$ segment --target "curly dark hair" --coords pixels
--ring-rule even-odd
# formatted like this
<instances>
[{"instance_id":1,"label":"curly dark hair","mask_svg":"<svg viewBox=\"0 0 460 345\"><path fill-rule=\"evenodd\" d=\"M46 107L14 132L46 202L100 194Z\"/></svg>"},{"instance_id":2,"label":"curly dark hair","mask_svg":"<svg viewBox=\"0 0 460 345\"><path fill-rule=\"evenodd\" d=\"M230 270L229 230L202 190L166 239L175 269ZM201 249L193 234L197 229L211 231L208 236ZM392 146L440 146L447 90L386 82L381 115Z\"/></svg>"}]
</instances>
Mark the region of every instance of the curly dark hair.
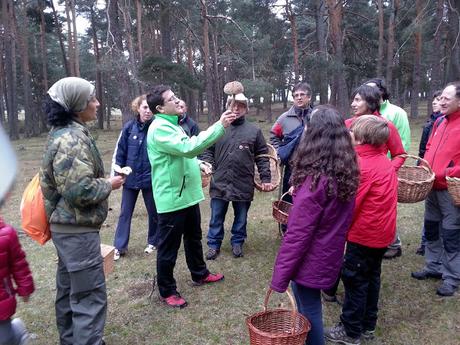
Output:
<instances>
[{"instance_id":1,"label":"curly dark hair","mask_svg":"<svg viewBox=\"0 0 460 345\"><path fill-rule=\"evenodd\" d=\"M45 99L43 103L43 107L44 111L47 116L47 123L51 126L59 127L68 125L76 116L73 112L68 111L62 106L58 103L53 100L49 95L46 95Z\"/></svg>"},{"instance_id":2,"label":"curly dark hair","mask_svg":"<svg viewBox=\"0 0 460 345\"><path fill-rule=\"evenodd\" d=\"M314 108L310 122L305 132L304 132L293 160L293 171L290 181L295 189L299 188L304 182L307 176L312 176L311 191L316 188L321 176L327 177L328 181L328 185L327 192L329 197L337 196L340 200L345 201L350 200L356 193L359 182L359 171L356 154L353 146L350 134L344 123L343 119L334 107L326 105L321 105Z\"/></svg>"}]
</instances>

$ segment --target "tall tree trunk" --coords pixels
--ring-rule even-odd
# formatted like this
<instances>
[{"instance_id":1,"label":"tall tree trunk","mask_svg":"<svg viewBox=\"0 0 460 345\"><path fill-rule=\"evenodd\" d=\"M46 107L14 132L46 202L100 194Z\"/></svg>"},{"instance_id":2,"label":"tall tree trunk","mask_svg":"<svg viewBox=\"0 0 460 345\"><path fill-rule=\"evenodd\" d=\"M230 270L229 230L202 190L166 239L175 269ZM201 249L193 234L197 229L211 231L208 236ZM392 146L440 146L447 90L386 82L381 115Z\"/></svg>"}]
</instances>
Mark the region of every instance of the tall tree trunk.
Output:
<instances>
[{"instance_id":1,"label":"tall tree trunk","mask_svg":"<svg viewBox=\"0 0 460 345\"><path fill-rule=\"evenodd\" d=\"M122 33L120 29L121 27L119 17L118 4L118 0L112 0L108 3L107 14L109 38L108 43L111 53L111 60L114 73L117 77L118 87L120 94L120 101L119 106L122 113L122 120L123 124L132 118L130 110L131 97L130 90L130 81L128 73L126 69L126 63L124 54Z\"/></svg>"},{"instance_id":2,"label":"tall tree trunk","mask_svg":"<svg viewBox=\"0 0 460 345\"><path fill-rule=\"evenodd\" d=\"M170 14L170 7L169 3L165 4L162 0L160 3L160 25L162 49L162 56L166 58L170 61L172 60L172 42L171 37Z\"/></svg>"},{"instance_id":3,"label":"tall tree trunk","mask_svg":"<svg viewBox=\"0 0 460 345\"><path fill-rule=\"evenodd\" d=\"M0 54L0 123L3 125L5 122L5 116L6 108L5 106L7 102L6 92L5 85L6 78L5 71L4 58L4 54ZM4 32L0 31L0 51L5 52L5 41ZM4 20L4 16L0 16L0 26L5 24ZM3 14L3 8L2 11Z\"/></svg>"},{"instance_id":4,"label":"tall tree trunk","mask_svg":"<svg viewBox=\"0 0 460 345\"><path fill-rule=\"evenodd\" d=\"M212 75L213 85L213 102L215 105L217 111L213 113L213 120L215 121L219 118L224 106L222 99L223 95L223 85L221 81L219 69L218 58L218 51L217 34L212 33L211 37L213 38L212 42L213 62L213 71Z\"/></svg>"},{"instance_id":5,"label":"tall tree trunk","mask_svg":"<svg viewBox=\"0 0 460 345\"><path fill-rule=\"evenodd\" d=\"M75 69L75 75L80 78L80 73L79 54L79 50L78 37L76 23L76 15L75 4L75 0L70 0L70 6L72 18L72 24L73 28L72 33L73 49Z\"/></svg>"},{"instance_id":6,"label":"tall tree trunk","mask_svg":"<svg viewBox=\"0 0 460 345\"><path fill-rule=\"evenodd\" d=\"M28 37L29 23L27 14L25 1L22 0L19 5L21 22L18 22L15 17L15 26L19 45L21 52L21 62L22 78L23 94L25 125L24 133L26 137L35 136L39 134L39 127L37 126L38 120L37 116L35 116L36 112L33 112L32 107L31 75L29 59Z\"/></svg>"},{"instance_id":7,"label":"tall tree trunk","mask_svg":"<svg viewBox=\"0 0 460 345\"><path fill-rule=\"evenodd\" d=\"M457 81L460 80L460 23L460 1L449 1L449 12L448 16L449 24L449 30L450 52L450 60L448 78L447 82Z\"/></svg>"},{"instance_id":8,"label":"tall tree trunk","mask_svg":"<svg viewBox=\"0 0 460 345\"><path fill-rule=\"evenodd\" d=\"M73 39L72 28L71 9L70 11L71 4L71 0L65 0L65 8L67 23L67 32L68 50L69 62L70 72L71 76L76 76L75 61L74 44Z\"/></svg>"},{"instance_id":9,"label":"tall tree trunk","mask_svg":"<svg viewBox=\"0 0 460 345\"><path fill-rule=\"evenodd\" d=\"M187 95L188 115L193 119L197 121L198 121L197 111L196 110L196 102L195 91L193 90L188 90ZM187 65L188 69L191 74L194 74L193 61L193 54L192 35L189 29L186 36L187 40ZM188 12L186 17L190 18L190 13Z\"/></svg>"},{"instance_id":10,"label":"tall tree trunk","mask_svg":"<svg viewBox=\"0 0 460 345\"><path fill-rule=\"evenodd\" d=\"M142 30L142 12L143 14L142 7L142 1L140 0L136 0L136 4L137 22L136 21L137 27L137 41L138 55L139 64L141 64L143 60L143 53Z\"/></svg>"},{"instance_id":11,"label":"tall tree trunk","mask_svg":"<svg viewBox=\"0 0 460 345\"><path fill-rule=\"evenodd\" d=\"M99 46L96 29L96 21L94 9L94 5L91 5L90 10L90 16L92 33L93 47L96 61L96 95L100 104L97 114L98 124L99 130L104 128L104 100L102 80L102 76Z\"/></svg>"},{"instance_id":12,"label":"tall tree trunk","mask_svg":"<svg viewBox=\"0 0 460 345\"><path fill-rule=\"evenodd\" d=\"M340 113L345 114L349 108L348 103L348 94L344 74L343 43L342 20L343 5L342 0L326 0L329 16L330 34L332 46L332 50L335 62L334 77L334 82L333 84L335 97L332 101L337 107Z\"/></svg>"},{"instance_id":13,"label":"tall tree trunk","mask_svg":"<svg viewBox=\"0 0 460 345\"><path fill-rule=\"evenodd\" d=\"M200 0L202 6L201 11L202 18L203 22L203 54L204 76L206 95L207 111L208 109L207 119L209 125L213 120L212 115L217 113L217 105L213 103L213 91L212 75L210 63L210 55L209 32L209 24L207 14L207 7L206 0Z\"/></svg>"},{"instance_id":14,"label":"tall tree trunk","mask_svg":"<svg viewBox=\"0 0 460 345\"><path fill-rule=\"evenodd\" d=\"M137 67L134 50L134 46L132 36L132 32L131 25L132 21L130 13L130 4L128 4L126 0L123 0L123 12L122 10L123 17L124 29L127 45L129 56L128 54L128 59L130 67L129 69L132 77L130 78L134 81L135 87L135 94L140 94L140 89L139 82L137 72Z\"/></svg>"},{"instance_id":15,"label":"tall tree trunk","mask_svg":"<svg viewBox=\"0 0 460 345\"><path fill-rule=\"evenodd\" d=\"M48 82L47 54L46 37L45 25L44 6L44 0L39 0L38 5L39 5L40 19L40 52L42 68L42 93L40 98L44 98L49 87ZM37 112L40 118L38 127L40 132L44 132L47 130L46 121L46 115L44 111L40 108Z\"/></svg>"},{"instance_id":16,"label":"tall tree trunk","mask_svg":"<svg viewBox=\"0 0 460 345\"><path fill-rule=\"evenodd\" d=\"M286 16L290 23L291 33L291 39L293 51L293 63L294 83L297 83L299 80L299 72L300 74L299 64L298 40L296 21L295 15L292 11L290 0L286 0L285 5Z\"/></svg>"},{"instance_id":17,"label":"tall tree trunk","mask_svg":"<svg viewBox=\"0 0 460 345\"><path fill-rule=\"evenodd\" d=\"M442 85L441 76L441 66L440 62L441 58L441 38L443 34L444 30L444 23L443 16L444 4L445 0L437 0L436 13L435 17L437 20L435 21L436 29L433 40L433 45L431 53L431 80L429 84L429 92L427 106L427 113L428 115L432 113L432 105L431 98L433 94L436 90L440 89Z\"/></svg>"},{"instance_id":18,"label":"tall tree trunk","mask_svg":"<svg viewBox=\"0 0 460 345\"><path fill-rule=\"evenodd\" d=\"M392 84L393 69L395 64L394 58L395 40L395 25L396 21L397 13L399 9L399 0L390 0L390 15L388 27L388 36L387 53L386 76L386 83L389 88L391 88Z\"/></svg>"},{"instance_id":19,"label":"tall tree trunk","mask_svg":"<svg viewBox=\"0 0 460 345\"><path fill-rule=\"evenodd\" d=\"M382 76L383 71L384 49L384 13L383 0L377 0L378 18L378 24L379 36L378 47L377 68L377 76Z\"/></svg>"},{"instance_id":20,"label":"tall tree trunk","mask_svg":"<svg viewBox=\"0 0 460 345\"><path fill-rule=\"evenodd\" d=\"M57 12L54 6L54 5L53 1L50 1L51 6L55 23L55 25L60 46L62 56L63 60L63 64L65 68L65 71L67 76L71 76L71 73L70 64L67 58L64 43L62 31L61 26Z\"/></svg>"},{"instance_id":21,"label":"tall tree trunk","mask_svg":"<svg viewBox=\"0 0 460 345\"><path fill-rule=\"evenodd\" d=\"M18 117L16 95L17 90L16 65L16 51L14 29L16 26L14 12L13 0L2 0L2 17L4 25L5 51L4 53L5 57L6 83L6 101L8 121L9 133L10 139L13 140L19 139L18 124Z\"/></svg>"},{"instance_id":22,"label":"tall tree trunk","mask_svg":"<svg viewBox=\"0 0 460 345\"><path fill-rule=\"evenodd\" d=\"M419 98L421 79L421 65L422 43L422 29L421 25L422 15L422 5L421 0L416 0L416 16L415 23L416 21L415 44L414 58L413 71L412 86L411 97L411 112L410 116L413 118L418 118L418 110Z\"/></svg>"},{"instance_id":23,"label":"tall tree trunk","mask_svg":"<svg viewBox=\"0 0 460 345\"><path fill-rule=\"evenodd\" d=\"M324 19L325 17L325 5L323 0L315 0L315 13L316 31L316 35L318 46L319 58L320 64L320 72L321 76L318 81L320 99L320 103L324 104L328 103L328 95L327 84L328 76L327 63L323 63L328 60L326 38L326 33L327 27Z\"/></svg>"}]
</instances>

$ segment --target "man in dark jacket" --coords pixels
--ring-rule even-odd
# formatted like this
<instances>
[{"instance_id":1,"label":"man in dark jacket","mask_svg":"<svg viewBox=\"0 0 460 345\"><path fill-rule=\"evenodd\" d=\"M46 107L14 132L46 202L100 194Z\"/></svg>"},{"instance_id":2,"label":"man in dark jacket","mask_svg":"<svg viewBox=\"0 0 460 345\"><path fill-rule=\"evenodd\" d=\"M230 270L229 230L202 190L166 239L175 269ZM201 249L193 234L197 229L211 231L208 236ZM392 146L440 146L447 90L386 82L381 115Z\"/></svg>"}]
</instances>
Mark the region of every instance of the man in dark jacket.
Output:
<instances>
[{"instance_id":1,"label":"man in dark jacket","mask_svg":"<svg viewBox=\"0 0 460 345\"><path fill-rule=\"evenodd\" d=\"M184 100L179 100L179 106L181 110L180 117L179 115L178 122L179 124L184 130L189 137L198 135L200 131L198 124L190 117L186 114L188 109L186 104Z\"/></svg>"},{"instance_id":2,"label":"man in dark jacket","mask_svg":"<svg viewBox=\"0 0 460 345\"><path fill-rule=\"evenodd\" d=\"M243 256L242 246L247 236L247 214L254 195L254 164L256 162L264 190L269 190L271 178L269 162L267 158L257 158L258 155L269 153L266 142L260 129L245 119L248 108L248 99L241 93L236 95L234 99L230 97L226 105L236 116L236 120L231 124L223 137L215 144L204 152L201 158L212 164L214 172L210 187L211 205L211 216L207 238L209 249L206 256L206 260L215 260L219 254L224 234L224 222L229 203L231 202L234 210L234 221L231 231L232 235L231 239L232 253L235 258Z\"/></svg>"}]
</instances>

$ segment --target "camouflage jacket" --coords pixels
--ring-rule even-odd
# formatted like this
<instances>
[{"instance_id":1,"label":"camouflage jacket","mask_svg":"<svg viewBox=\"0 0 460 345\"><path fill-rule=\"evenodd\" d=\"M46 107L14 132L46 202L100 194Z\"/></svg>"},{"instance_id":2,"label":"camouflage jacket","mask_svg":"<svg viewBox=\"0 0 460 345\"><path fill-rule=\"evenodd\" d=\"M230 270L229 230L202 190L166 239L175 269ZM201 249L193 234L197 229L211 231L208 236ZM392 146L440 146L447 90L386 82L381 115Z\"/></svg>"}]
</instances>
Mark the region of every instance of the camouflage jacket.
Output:
<instances>
[{"instance_id":1,"label":"camouflage jacket","mask_svg":"<svg viewBox=\"0 0 460 345\"><path fill-rule=\"evenodd\" d=\"M104 176L104 169L102 159L88 128L76 121L72 121L69 125L62 127L53 127L49 134L40 172L40 183L45 200L46 213L51 224L75 225L80 226L99 228L106 218L108 210L108 204L107 199L111 191L111 185Z\"/></svg>"}]
</instances>

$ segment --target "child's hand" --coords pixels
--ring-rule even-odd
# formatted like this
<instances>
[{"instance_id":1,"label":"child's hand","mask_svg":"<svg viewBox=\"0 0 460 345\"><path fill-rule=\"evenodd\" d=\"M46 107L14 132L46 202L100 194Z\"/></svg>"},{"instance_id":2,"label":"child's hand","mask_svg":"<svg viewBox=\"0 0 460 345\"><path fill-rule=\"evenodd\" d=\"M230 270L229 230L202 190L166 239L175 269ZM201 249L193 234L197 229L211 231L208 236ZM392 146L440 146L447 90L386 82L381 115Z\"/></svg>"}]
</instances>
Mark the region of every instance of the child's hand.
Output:
<instances>
[{"instance_id":1,"label":"child's hand","mask_svg":"<svg viewBox=\"0 0 460 345\"><path fill-rule=\"evenodd\" d=\"M30 296L29 295L27 296L22 296L22 298L25 303L29 302Z\"/></svg>"}]
</instances>

